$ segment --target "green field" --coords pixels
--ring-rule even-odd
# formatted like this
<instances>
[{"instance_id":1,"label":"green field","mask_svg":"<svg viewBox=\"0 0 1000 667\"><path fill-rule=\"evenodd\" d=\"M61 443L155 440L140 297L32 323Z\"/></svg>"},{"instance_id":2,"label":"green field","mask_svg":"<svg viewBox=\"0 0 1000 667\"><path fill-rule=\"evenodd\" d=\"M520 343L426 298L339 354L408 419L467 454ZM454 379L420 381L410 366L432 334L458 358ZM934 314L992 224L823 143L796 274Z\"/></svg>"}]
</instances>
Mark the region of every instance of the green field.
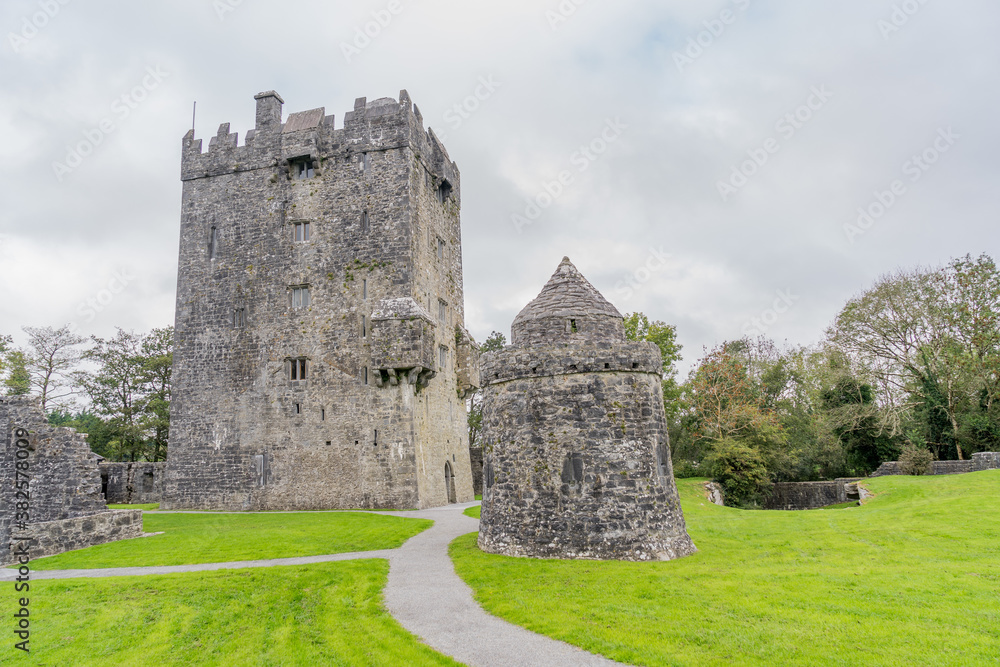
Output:
<instances>
[{"instance_id":1,"label":"green field","mask_svg":"<svg viewBox=\"0 0 1000 667\"><path fill-rule=\"evenodd\" d=\"M42 581L31 583L32 636L30 658L13 649L13 639L0 648L0 664L98 666L127 665L453 665L458 664L422 645L383 610L381 592L387 580L388 564L386 560L362 560L305 566L90 580ZM8 587L5 608L13 609L13 587Z\"/></svg>"},{"instance_id":2,"label":"green field","mask_svg":"<svg viewBox=\"0 0 1000 667\"><path fill-rule=\"evenodd\" d=\"M472 507L468 508L462 513L468 516L480 520L481 506L479 505Z\"/></svg>"},{"instance_id":3,"label":"green field","mask_svg":"<svg viewBox=\"0 0 1000 667\"><path fill-rule=\"evenodd\" d=\"M475 534L458 538L450 548L458 573L470 584L483 608L507 620L623 662L644 665L843 665L995 665L1000 657L1000 470L945 477L882 477L865 482L878 495L861 507L806 512L746 511L711 505L700 492L704 480L678 479L683 508L699 553L676 561L654 564L519 559L483 554L475 548Z\"/></svg>"},{"instance_id":4,"label":"green field","mask_svg":"<svg viewBox=\"0 0 1000 667\"><path fill-rule=\"evenodd\" d=\"M161 532L165 534L100 545L32 561L32 569L41 570L192 564L293 557L398 548L408 539L429 527L432 521L362 513L329 512L323 513L245 514L169 514L145 513L143 517L144 530L150 533Z\"/></svg>"},{"instance_id":5,"label":"green field","mask_svg":"<svg viewBox=\"0 0 1000 667\"><path fill-rule=\"evenodd\" d=\"M151 504L109 504L106 506L110 509L138 509L146 511L154 511L159 509L160 503L153 503Z\"/></svg>"}]
</instances>

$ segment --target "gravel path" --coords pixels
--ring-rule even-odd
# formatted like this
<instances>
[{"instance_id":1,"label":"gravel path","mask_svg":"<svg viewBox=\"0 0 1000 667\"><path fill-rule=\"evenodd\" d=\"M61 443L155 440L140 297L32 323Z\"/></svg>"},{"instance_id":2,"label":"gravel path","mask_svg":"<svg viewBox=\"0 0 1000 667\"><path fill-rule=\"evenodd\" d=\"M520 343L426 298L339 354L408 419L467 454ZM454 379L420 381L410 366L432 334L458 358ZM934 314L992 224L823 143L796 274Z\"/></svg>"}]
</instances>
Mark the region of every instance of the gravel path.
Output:
<instances>
[{"instance_id":1,"label":"gravel path","mask_svg":"<svg viewBox=\"0 0 1000 667\"><path fill-rule=\"evenodd\" d=\"M436 650L472 667L576 667L620 664L564 643L534 633L488 614L474 601L471 590L457 575L447 551L449 543L458 536L478 530L478 520L463 515L463 510L478 503L468 503L418 511L373 513L434 520L434 526L409 540L398 549L304 557L190 565L42 571L31 571L32 580L135 576L310 564L368 558L388 558L390 570L384 596L387 609L405 628ZM0 581L14 581L17 570L0 569Z\"/></svg>"}]
</instances>

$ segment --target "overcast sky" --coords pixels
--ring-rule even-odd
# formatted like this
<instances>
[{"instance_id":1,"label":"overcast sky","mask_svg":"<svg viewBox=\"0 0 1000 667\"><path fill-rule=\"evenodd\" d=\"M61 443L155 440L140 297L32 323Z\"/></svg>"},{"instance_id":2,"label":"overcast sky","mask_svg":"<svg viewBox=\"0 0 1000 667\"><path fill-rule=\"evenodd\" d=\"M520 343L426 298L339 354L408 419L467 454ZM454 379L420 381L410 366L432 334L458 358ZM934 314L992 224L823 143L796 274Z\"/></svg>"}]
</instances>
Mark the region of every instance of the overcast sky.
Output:
<instances>
[{"instance_id":1,"label":"overcast sky","mask_svg":"<svg viewBox=\"0 0 1000 667\"><path fill-rule=\"evenodd\" d=\"M76 324L83 334L111 335L115 326L143 330L173 323L179 219L181 138L190 126L192 101L198 100L196 136L208 140L225 121L242 137L253 125L255 92L274 89L284 97L286 113L324 106L340 125L356 97L394 97L405 87L462 171L466 322L479 341L495 329L508 333L513 316L537 293L565 254L623 313L638 310L677 326L687 366L708 346L753 332L798 345L816 342L846 300L895 267L941 264L968 253L997 255L1000 46L1000 7L988 0L686 1L615 0L374 0L354 1L176 0L160 3L65 0L3 0L0 15L4 36L0 54L0 329L23 342L20 326Z\"/></svg>"}]
</instances>

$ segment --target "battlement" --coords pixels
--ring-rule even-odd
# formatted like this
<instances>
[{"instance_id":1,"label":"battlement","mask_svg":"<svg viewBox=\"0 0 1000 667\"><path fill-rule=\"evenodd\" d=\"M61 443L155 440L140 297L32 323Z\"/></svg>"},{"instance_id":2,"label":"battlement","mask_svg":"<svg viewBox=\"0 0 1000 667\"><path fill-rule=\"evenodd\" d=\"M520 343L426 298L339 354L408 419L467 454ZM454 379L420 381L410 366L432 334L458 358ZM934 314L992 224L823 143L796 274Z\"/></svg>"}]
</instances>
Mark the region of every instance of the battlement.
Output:
<instances>
[{"instance_id":1,"label":"battlement","mask_svg":"<svg viewBox=\"0 0 1000 667\"><path fill-rule=\"evenodd\" d=\"M292 113L282 122L283 99L274 90L256 94L256 126L246 133L244 143L240 146L238 133L232 132L228 122L220 124L216 135L209 140L208 150L203 152L203 139L196 138L194 129L187 132L182 139L182 159L181 180L185 181L259 169L270 169L287 176L290 162L296 159L309 159L320 165L328 160L349 160L356 154L405 148L412 150L434 176L455 186L459 180L459 170L434 132L424 128L422 115L405 90L400 90L399 100L387 96L369 102L363 97L357 99L353 110L345 113L343 127L337 129L334 115L327 115L324 107Z\"/></svg>"}]
</instances>

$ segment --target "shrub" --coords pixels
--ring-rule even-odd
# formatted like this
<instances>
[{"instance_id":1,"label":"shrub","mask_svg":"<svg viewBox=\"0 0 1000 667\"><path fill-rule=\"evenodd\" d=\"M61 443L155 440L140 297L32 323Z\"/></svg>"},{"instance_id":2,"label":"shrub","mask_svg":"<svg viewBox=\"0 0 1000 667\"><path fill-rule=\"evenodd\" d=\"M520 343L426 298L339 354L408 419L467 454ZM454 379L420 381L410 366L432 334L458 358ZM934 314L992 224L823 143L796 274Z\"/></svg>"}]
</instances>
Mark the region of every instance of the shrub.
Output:
<instances>
[{"instance_id":1,"label":"shrub","mask_svg":"<svg viewBox=\"0 0 1000 667\"><path fill-rule=\"evenodd\" d=\"M749 507L759 507L769 495L772 486L764 459L757 450L736 440L726 439L714 443L711 460L715 481L722 485L726 506Z\"/></svg>"},{"instance_id":2,"label":"shrub","mask_svg":"<svg viewBox=\"0 0 1000 667\"><path fill-rule=\"evenodd\" d=\"M899 464L900 472L905 475L923 475L931 473L931 464L933 460L933 456L929 450L908 444L904 449L899 459Z\"/></svg>"},{"instance_id":3,"label":"shrub","mask_svg":"<svg viewBox=\"0 0 1000 667\"><path fill-rule=\"evenodd\" d=\"M703 477L709 475L704 466L700 466L698 462L687 460L678 461L674 466L674 477L679 479L686 478L690 478Z\"/></svg>"}]
</instances>

